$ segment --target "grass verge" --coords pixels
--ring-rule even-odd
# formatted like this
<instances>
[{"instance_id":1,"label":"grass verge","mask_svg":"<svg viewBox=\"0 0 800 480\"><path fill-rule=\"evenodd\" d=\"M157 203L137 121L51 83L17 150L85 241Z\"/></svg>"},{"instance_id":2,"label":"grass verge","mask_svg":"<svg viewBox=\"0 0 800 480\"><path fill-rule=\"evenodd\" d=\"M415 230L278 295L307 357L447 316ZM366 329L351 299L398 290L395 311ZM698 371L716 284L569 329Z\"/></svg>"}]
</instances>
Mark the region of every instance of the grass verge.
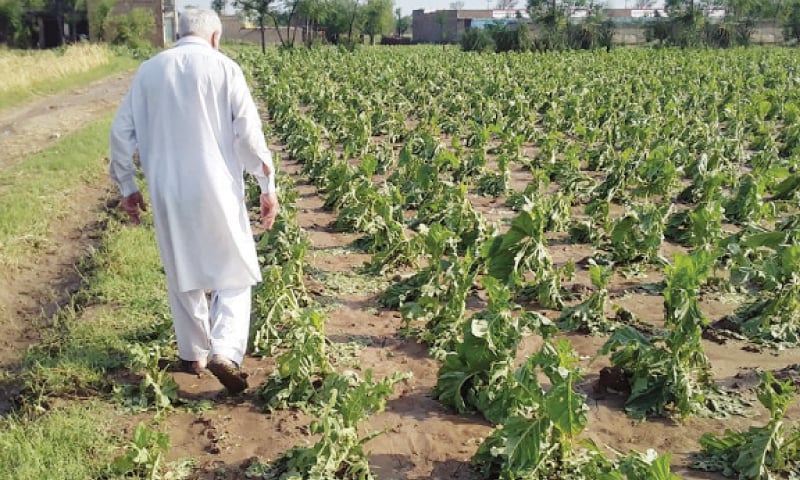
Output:
<instances>
[{"instance_id":1,"label":"grass verge","mask_svg":"<svg viewBox=\"0 0 800 480\"><path fill-rule=\"evenodd\" d=\"M190 462L162 463L161 453L151 452L144 458L141 454L156 448L146 440L120 432L120 425L130 426L138 422L150 423L149 416L134 415L145 410L165 411L155 406L149 392L139 385L139 353L158 345L162 358L175 356L165 282L153 233L151 218L146 216L142 227L129 227L121 223L113 212L109 212L102 241L81 267L85 275L84 285L74 297L72 304L61 310L51 326L44 329L41 342L30 348L23 360L23 368L17 380L22 384L21 412L45 412L0 419L0 478L41 479L106 478L108 474L123 476L154 473L167 472L180 479L190 468ZM168 441L167 434L157 434L166 442L161 449L166 452ZM120 454L126 452L122 468L120 472ZM56 473L44 473L53 468Z\"/></svg>"},{"instance_id":2,"label":"grass verge","mask_svg":"<svg viewBox=\"0 0 800 480\"><path fill-rule=\"evenodd\" d=\"M10 268L41 250L49 241L53 221L65 218L70 212L82 207L72 195L78 188L87 184L98 185L106 174L106 157L108 150L108 134L112 115L107 116L64 138L60 141L23 162L6 169L0 170L0 265Z\"/></svg>"},{"instance_id":3,"label":"grass verge","mask_svg":"<svg viewBox=\"0 0 800 480\"><path fill-rule=\"evenodd\" d=\"M131 364L131 347L137 343L160 344L167 352L172 348L170 319L165 282L152 229L148 227L126 227L115 220L110 220L105 238L92 257L86 270L91 270L84 287L73 299L73 304L61 311L53 327L45 331L41 342L31 348L25 358L24 388L30 398L45 399L52 396L71 396L102 395L111 391L115 385L110 373Z\"/></svg>"},{"instance_id":4,"label":"grass verge","mask_svg":"<svg viewBox=\"0 0 800 480\"><path fill-rule=\"evenodd\" d=\"M153 383L140 386L138 381L154 372L161 372L161 361L148 371L142 371L142 353L156 361L175 355L164 276L149 216L145 215L142 227L127 227L115 211L105 210L98 213L101 239L79 266L83 279L80 289L54 317L49 325L40 329L41 341L26 351L19 372L3 372L19 393L16 412L0 420L0 478L31 479L107 478L113 463L116 474L123 476L158 464L153 456L142 466L134 461L145 446L130 441L128 432L120 434L120 425L131 425L144 419L125 406L136 405L136 412L154 409L151 393ZM106 171L107 142L110 117L90 125L16 166L0 171L0 265L41 251L41 245L57 241L53 236L56 224L68 222L77 209L96 209L97 205L77 205L75 193L88 186L101 188ZM114 458L128 450L130 473L120 473ZM156 387L164 387L171 376L155 377ZM159 346L160 357L148 354L153 345ZM165 465L158 468L174 470L175 466ZM30 244L28 238L42 239ZM89 195L94 203L98 196Z\"/></svg>"},{"instance_id":5,"label":"grass verge","mask_svg":"<svg viewBox=\"0 0 800 480\"><path fill-rule=\"evenodd\" d=\"M45 479L56 480L66 480L100 478L106 466L106 460L115 448L111 443L109 424L109 406L96 403L84 404L79 404L52 410L43 415L33 418L0 418L0 478L23 480Z\"/></svg>"}]
</instances>

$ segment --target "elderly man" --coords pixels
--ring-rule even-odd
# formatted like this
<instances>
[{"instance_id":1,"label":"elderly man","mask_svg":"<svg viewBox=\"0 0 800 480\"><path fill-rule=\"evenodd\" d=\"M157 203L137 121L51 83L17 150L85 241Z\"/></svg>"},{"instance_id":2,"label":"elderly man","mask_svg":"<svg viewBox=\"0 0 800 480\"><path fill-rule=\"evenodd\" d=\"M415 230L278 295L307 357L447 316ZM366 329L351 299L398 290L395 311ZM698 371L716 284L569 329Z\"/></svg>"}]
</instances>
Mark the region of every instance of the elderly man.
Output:
<instances>
[{"instance_id":1,"label":"elderly man","mask_svg":"<svg viewBox=\"0 0 800 480\"><path fill-rule=\"evenodd\" d=\"M218 51L221 33L221 24L216 12L191 8L181 15L179 23L180 39L173 48L162 52L142 64L113 121L110 137L110 174L119 186L122 197L121 206L136 224L145 205L135 179L134 151L138 148L140 162L149 191L158 246L166 274L168 294L182 368L198 374L207 367L231 393L239 393L247 387L246 377L240 370L248 339L251 303L251 286L262 280L244 197L244 171L254 175L261 188L260 205L264 228L271 229L279 207L275 187L273 162L265 141L259 116L240 67Z\"/></svg>"}]
</instances>

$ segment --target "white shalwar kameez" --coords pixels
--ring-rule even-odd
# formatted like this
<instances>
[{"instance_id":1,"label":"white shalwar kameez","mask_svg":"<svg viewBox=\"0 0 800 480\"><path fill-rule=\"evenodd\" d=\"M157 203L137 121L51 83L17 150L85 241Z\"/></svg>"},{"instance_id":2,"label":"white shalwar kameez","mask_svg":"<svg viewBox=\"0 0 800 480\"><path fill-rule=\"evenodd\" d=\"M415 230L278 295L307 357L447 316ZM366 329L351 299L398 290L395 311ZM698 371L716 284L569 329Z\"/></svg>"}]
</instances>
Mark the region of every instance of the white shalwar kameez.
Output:
<instances>
[{"instance_id":1,"label":"white shalwar kameez","mask_svg":"<svg viewBox=\"0 0 800 480\"><path fill-rule=\"evenodd\" d=\"M173 315L180 358L190 361L204 360L210 355L222 355L238 363L242 362L248 336L252 285L262 280L244 197L244 170L255 175L264 194L274 190L274 169L271 156L264 139L260 118L240 67L200 37L186 36L174 46L142 64L113 121L110 138L111 153L110 174L119 185L123 198L138 191L133 153L138 148L140 161L149 190L157 242L166 273L170 305ZM211 308L207 304L205 290L211 290ZM263 173L263 165L273 174L268 176Z\"/></svg>"}]
</instances>

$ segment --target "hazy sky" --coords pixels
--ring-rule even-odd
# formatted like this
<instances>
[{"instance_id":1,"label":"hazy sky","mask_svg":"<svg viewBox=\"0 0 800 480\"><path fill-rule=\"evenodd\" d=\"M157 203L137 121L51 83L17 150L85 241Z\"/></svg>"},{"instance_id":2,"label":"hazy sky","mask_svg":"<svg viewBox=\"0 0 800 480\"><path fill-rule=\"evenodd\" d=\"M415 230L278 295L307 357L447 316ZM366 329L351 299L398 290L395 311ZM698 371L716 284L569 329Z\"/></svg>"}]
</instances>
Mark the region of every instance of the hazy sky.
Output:
<instances>
[{"instance_id":1,"label":"hazy sky","mask_svg":"<svg viewBox=\"0 0 800 480\"><path fill-rule=\"evenodd\" d=\"M435 9L447 9L453 0L395 0L395 6L401 8L404 15L410 15L411 11L418 8ZM497 0L486 1L486 0L464 0L464 8L471 9L479 9L492 8ZM196 5L201 7L208 8L210 4L210 0L177 0L176 4L180 11L187 5ZM626 0L609 0L611 5L616 8L624 8ZM518 8L524 8L528 0L520 0L516 3Z\"/></svg>"}]
</instances>

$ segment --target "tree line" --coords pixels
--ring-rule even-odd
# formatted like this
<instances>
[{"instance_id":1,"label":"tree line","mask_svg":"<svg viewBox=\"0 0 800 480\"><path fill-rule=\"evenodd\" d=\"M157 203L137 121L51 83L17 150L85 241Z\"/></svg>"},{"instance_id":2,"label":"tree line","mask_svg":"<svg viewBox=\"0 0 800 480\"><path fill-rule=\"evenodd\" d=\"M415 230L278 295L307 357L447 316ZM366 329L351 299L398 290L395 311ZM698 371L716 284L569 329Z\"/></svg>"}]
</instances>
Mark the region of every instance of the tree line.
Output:
<instances>
[{"instance_id":1,"label":"tree line","mask_svg":"<svg viewBox=\"0 0 800 480\"><path fill-rule=\"evenodd\" d=\"M265 48L264 31L265 27L273 27L277 30L281 43L285 47L293 47L297 41L296 34L298 29L304 31L303 40L310 45L317 37L315 32L323 32L325 40L329 43L346 45L352 47L365 35L373 45L376 37L396 32L401 36L411 28L411 18L403 15L399 8L395 10L393 0L233 0L230 5L242 16L258 25L262 33L262 49ZM212 0L212 8L223 13L227 4L226 0Z\"/></svg>"},{"instance_id":2,"label":"tree line","mask_svg":"<svg viewBox=\"0 0 800 480\"><path fill-rule=\"evenodd\" d=\"M297 42L296 33L299 29L304 32L302 39L310 43L319 38L320 31L328 43L353 45L366 36L372 44L378 36L393 34L402 35L411 29L411 16L403 16L399 8L395 10L393 0L229 0L211 0L211 7L221 13L229 6L236 10L237 14L259 26L262 31L262 47L264 29L270 26L277 29L282 45L289 47ZM67 34L59 27L60 44L80 40L78 26L92 26L88 36L93 40L124 44L139 47L156 28L155 14L151 9L135 8L124 14L114 15L113 10L117 0L0 0L0 43L23 48L37 47L42 18L52 19L60 25L68 25Z\"/></svg>"},{"instance_id":3,"label":"tree line","mask_svg":"<svg viewBox=\"0 0 800 480\"><path fill-rule=\"evenodd\" d=\"M800 42L800 0L666 0L662 2L655 0L631 0L629 5L634 9L651 9L655 15L642 23L647 41L664 46L690 47L695 46L728 47L749 45L756 25L767 23L782 28L785 41ZM606 15L604 2L592 0L528 0L526 7L529 19L520 18L516 24L499 25L485 29L474 29L466 31L460 40L463 49L473 51L507 51L611 48L613 37L617 24ZM531 35L529 27L532 23L537 35ZM575 12L586 14L576 18Z\"/></svg>"},{"instance_id":4,"label":"tree line","mask_svg":"<svg viewBox=\"0 0 800 480\"><path fill-rule=\"evenodd\" d=\"M56 45L79 41L85 38L117 44L124 44L135 48L149 47L148 37L155 31L156 23L155 15L151 9L135 8L123 14L113 14L113 8L117 0L0 0L0 44L21 48L46 47L39 44L43 20L53 21L57 26L51 30L57 36Z\"/></svg>"}]
</instances>

